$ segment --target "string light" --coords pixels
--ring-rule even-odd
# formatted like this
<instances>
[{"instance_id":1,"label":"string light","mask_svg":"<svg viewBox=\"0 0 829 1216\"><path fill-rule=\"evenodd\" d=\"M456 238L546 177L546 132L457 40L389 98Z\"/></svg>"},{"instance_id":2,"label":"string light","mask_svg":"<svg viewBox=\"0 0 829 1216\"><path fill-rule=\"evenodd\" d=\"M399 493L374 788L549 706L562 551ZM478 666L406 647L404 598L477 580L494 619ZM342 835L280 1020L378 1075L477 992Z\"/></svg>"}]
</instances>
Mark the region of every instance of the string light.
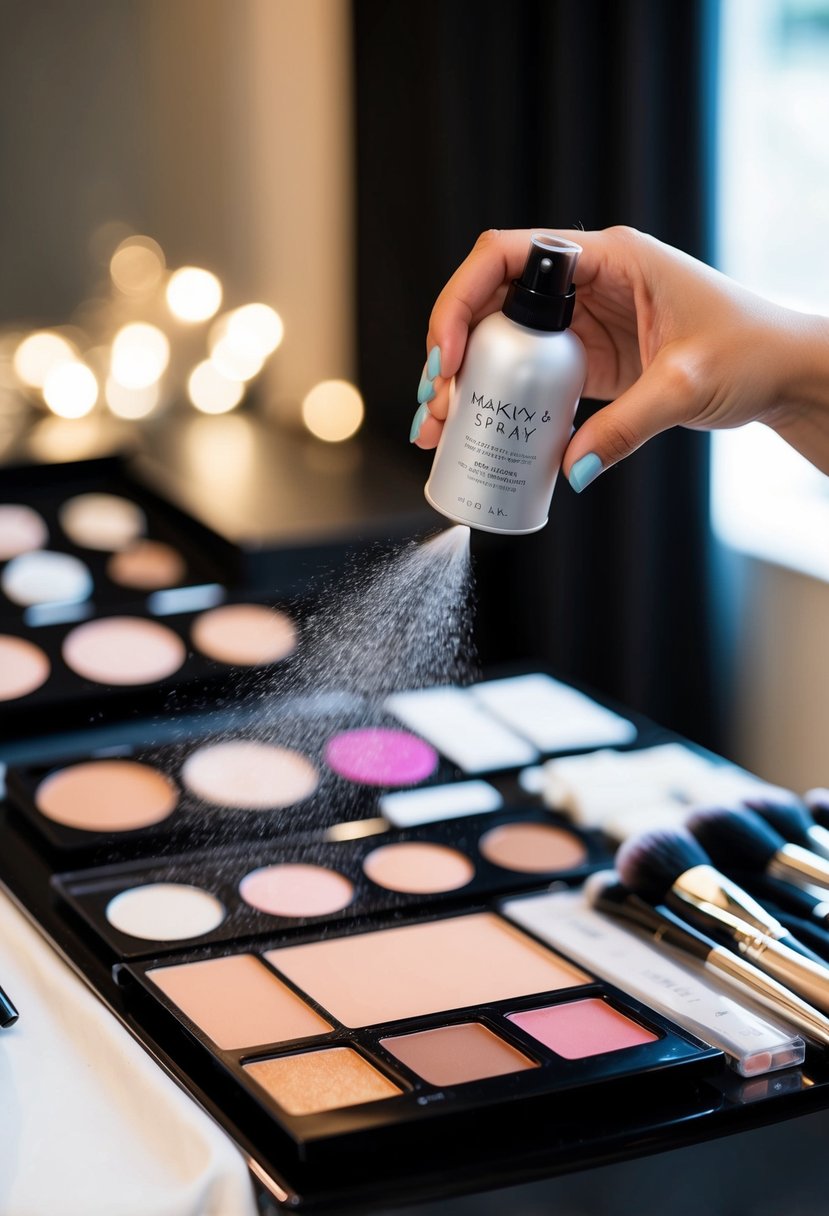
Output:
<instances>
[{"instance_id":1,"label":"string light","mask_svg":"<svg viewBox=\"0 0 829 1216\"><path fill-rule=\"evenodd\" d=\"M175 271L171 276L166 289L166 298L169 309L178 320L194 323L207 320L216 314L222 302L222 287L218 277L206 270L195 267L184 267Z\"/></svg>"},{"instance_id":2,"label":"string light","mask_svg":"<svg viewBox=\"0 0 829 1216\"><path fill-rule=\"evenodd\" d=\"M157 407L160 397L160 390L158 382L139 388L128 388L121 384L110 375L105 384L105 400L111 412L122 419L134 420L146 417Z\"/></svg>"},{"instance_id":3,"label":"string light","mask_svg":"<svg viewBox=\"0 0 829 1216\"><path fill-rule=\"evenodd\" d=\"M44 399L51 412L64 419L79 419L90 413L94 407L98 398L98 382L89 367L79 361L60 363L52 368L46 376L43 386Z\"/></svg>"},{"instance_id":4,"label":"string light","mask_svg":"<svg viewBox=\"0 0 829 1216\"><path fill-rule=\"evenodd\" d=\"M359 429L363 421L365 412L362 396L354 385L344 380L335 379L320 382L309 391L302 403L302 419L307 429L318 438L328 442L341 442L353 436Z\"/></svg>"},{"instance_id":5,"label":"string light","mask_svg":"<svg viewBox=\"0 0 829 1216\"><path fill-rule=\"evenodd\" d=\"M165 266L165 258L161 246L150 237L137 235L129 237L120 243L113 254L110 263L110 274L114 284L124 295L137 296L148 294L160 283Z\"/></svg>"},{"instance_id":6,"label":"string light","mask_svg":"<svg viewBox=\"0 0 829 1216\"><path fill-rule=\"evenodd\" d=\"M207 360L197 365L192 372L188 381L188 394L193 405L202 412L208 414L224 414L235 408L242 399L245 389L244 383L225 377L211 361Z\"/></svg>"},{"instance_id":7,"label":"string light","mask_svg":"<svg viewBox=\"0 0 829 1216\"><path fill-rule=\"evenodd\" d=\"M14 370L20 381L31 387L42 388L49 373L61 364L77 360L76 349L62 335L49 331L38 331L27 336L16 348L13 358Z\"/></svg>"},{"instance_id":8,"label":"string light","mask_svg":"<svg viewBox=\"0 0 829 1216\"><path fill-rule=\"evenodd\" d=\"M112 378L126 389L144 389L157 382L168 366L170 355L170 345L166 336L158 327L142 322L125 325L116 335L112 345L110 371Z\"/></svg>"}]
</instances>

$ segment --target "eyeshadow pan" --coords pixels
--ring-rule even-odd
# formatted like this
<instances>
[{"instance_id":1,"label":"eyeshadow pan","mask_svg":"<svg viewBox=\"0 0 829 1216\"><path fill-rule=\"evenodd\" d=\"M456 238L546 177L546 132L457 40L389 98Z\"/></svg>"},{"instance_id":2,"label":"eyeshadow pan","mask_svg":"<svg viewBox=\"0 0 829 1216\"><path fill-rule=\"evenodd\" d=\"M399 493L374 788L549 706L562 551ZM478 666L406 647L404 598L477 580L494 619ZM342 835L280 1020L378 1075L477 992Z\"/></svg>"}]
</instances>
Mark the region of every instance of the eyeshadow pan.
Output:
<instances>
[{"instance_id":1,"label":"eyeshadow pan","mask_svg":"<svg viewBox=\"0 0 829 1216\"><path fill-rule=\"evenodd\" d=\"M45 550L31 550L11 559L4 568L0 580L0 586L9 600L21 606L29 606L48 603L72 603L84 601L92 594L94 584L92 576L87 566L77 558L69 554Z\"/></svg>"},{"instance_id":2,"label":"eyeshadow pan","mask_svg":"<svg viewBox=\"0 0 829 1216\"><path fill-rule=\"evenodd\" d=\"M432 775L438 764L437 752L427 743L406 731L387 728L364 728L346 731L332 737L325 747L325 761L331 769L348 780L370 785L395 787L416 784Z\"/></svg>"},{"instance_id":3,"label":"eyeshadow pan","mask_svg":"<svg viewBox=\"0 0 829 1216\"><path fill-rule=\"evenodd\" d=\"M380 1040L382 1046L419 1076L430 1083L439 1086L455 1085L513 1073L537 1067L536 1063L481 1023L471 1022L437 1028L406 1035L391 1037Z\"/></svg>"},{"instance_id":4,"label":"eyeshadow pan","mask_svg":"<svg viewBox=\"0 0 829 1216\"><path fill-rule=\"evenodd\" d=\"M278 970L347 1026L359 1027L575 986L588 982L585 974L493 913L473 914L361 933L272 950L265 956Z\"/></svg>"},{"instance_id":5,"label":"eyeshadow pan","mask_svg":"<svg viewBox=\"0 0 829 1216\"><path fill-rule=\"evenodd\" d=\"M77 545L96 550L114 550L122 548L143 534L146 529L146 518L142 509L135 503L122 497L104 493L88 493L69 498L59 510L59 521L66 535Z\"/></svg>"},{"instance_id":6,"label":"eyeshadow pan","mask_svg":"<svg viewBox=\"0 0 829 1216\"><path fill-rule=\"evenodd\" d=\"M544 1008L528 1010L508 1015L508 1019L558 1055L568 1059L578 1059L641 1045L654 1041L659 1037L600 999L593 998L569 1002Z\"/></svg>"},{"instance_id":7,"label":"eyeshadow pan","mask_svg":"<svg viewBox=\"0 0 829 1216\"><path fill-rule=\"evenodd\" d=\"M243 1065L244 1069L284 1111L291 1115L308 1115L390 1098L403 1091L353 1049L339 1047L280 1057Z\"/></svg>"},{"instance_id":8,"label":"eyeshadow pan","mask_svg":"<svg viewBox=\"0 0 829 1216\"><path fill-rule=\"evenodd\" d=\"M330 915L348 906L353 897L353 886L349 879L335 871L319 865L283 863L259 868L244 877L239 886L240 895L246 903L267 914L286 917L308 917Z\"/></svg>"},{"instance_id":9,"label":"eyeshadow pan","mask_svg":"<svg viewBox=\"0 0 829 1216\"><path fill-rule=\"evenodd\" d=\"M148 940L164 941L185 940L201 936L218 927L225 918L225 909L218 899L202 889L191 885L172 883L152 883L129 889L116 895L108 904L105 911L106 918L113 927L130 936Z\"/></svg>"},{"instance_id":10,"label":"eyeshadow pan","mask_svg":"<svg viewBox=\"0 0 829 1216\"><path fill-rule=\"evenodd\" d=\"M98 683L113 685L140 685L167 678L176 672L184 663L186 652L183 641L167 626L141 617L121 616L90 620L74 628L63 641L62 654L67 666L81 676Z\"/></svg>"},{"instance_id":11,"label":"eyeshadow pan","mask_svg":"<svg viewBox=\"0 0 829 1216\"><path fill-rule=\"evenodd\" d=\"M173 812L177 804L178 792L172 781L164 774L148 765L125 759L103 759L78 763L52 773L40 782L35 795L35 803L41 813L55 822L86 831L111 832L135 830L160 822Z\"/></svg>"},{"instance_id":12,"label":"eyeshadow pan","mask_svg":"<svg viewBox=\"0 0 829 1216\"><path fill-rule=\"evenodd\" d=\"M257 604L228 604L202 613L194 623L191 633L193 643L202 653L220 662L242 666L255 666L280 661L296 648L297 634L295 623L284 613Z\"/></svg>"},{"instance_id":13,"label":"eyeshadow pan","mask_svg":"<svg viewBox=\"0 0 829 1216\"><path fill-rule=\"evenodd\" d=\"M286 807L305 800L315 791L318 783L318 772L308 758L296 751L258 741L236 739L210 744L192 753L182 766L181 777L186 787L204 800L215 805L250 810L262 810Z\"/></svg>"},{"instance_id":14,"label":"eyeshadow pan","mask_svg":"<svg viewBox=\"0 0 829 1216\"><path fill-rule=\"evenodd\" d=\"M562 871L578 867L587 860L587 851L581 840L573 833L553 825L529 822L506 823L491 829L480 838L479 847L481 854L492 863L504 869L526 873Z\"/></svg>"},{"instance_id":15,"label":"eyeshadow pan","mask_svg":"<svg viewBox=\"0 0 829 1216\"><path fill-rule=\"evenodd\" d=\"M44 684L50 673L50 662L44 651L39 647L25 639L10 635L0 635L0 701L8 701L27 695Z\"/></svg>"},{"instance_id":16,"label":"eyeshadow pan","mask_svg":"<svg viewBox=\"0 0 829 1216\"><path fill-rule=\"evenodd\" d=\"M317 1013L255 957L248 953L152 969L147 973L157 987L210 1039L221 1049L248 1048L273 1043L279 1043L326 1033L331 1029L330 1023Z\"/></svg>"},{"instance_id":17,"label":"eyeshadow pan","mask_svg":"<svg viewBox=\"0 0 829 1216\"><path fill-rule=\"evenodd\" d=\"M112 581L126 587L149 591L173 587L181 583L186 573L186 564L180 552L166 543L151 540L139 539L112 555L107 564L107 574Z\"/></svg>"},{"instance_id":18,"label":"eyeshadow pan","mask_svg":"<svg viewBox=\"0 0 829 1216\"><path fill-rule=\"evenodd\" d=\"M455 849L435 843L411 841L381 846L367 855L363 862L363 869L368 878L378 885L390 890L405 893L436 893L454 890L467 885L475 875L474 865L467 856Z\"/></svg>"},{"instance_id":19,"label":"eyeshadow pan","mask_svg":"<svg viewBox=\"0 0 829 1216\"><path fill-rule=\"evenodd\" d=\"M32 508L21 504L1 504L0 509L0 561L5 561L27 551L43 547L48 541L48 529L42 516Z\"/></svg>"}]
</instances>

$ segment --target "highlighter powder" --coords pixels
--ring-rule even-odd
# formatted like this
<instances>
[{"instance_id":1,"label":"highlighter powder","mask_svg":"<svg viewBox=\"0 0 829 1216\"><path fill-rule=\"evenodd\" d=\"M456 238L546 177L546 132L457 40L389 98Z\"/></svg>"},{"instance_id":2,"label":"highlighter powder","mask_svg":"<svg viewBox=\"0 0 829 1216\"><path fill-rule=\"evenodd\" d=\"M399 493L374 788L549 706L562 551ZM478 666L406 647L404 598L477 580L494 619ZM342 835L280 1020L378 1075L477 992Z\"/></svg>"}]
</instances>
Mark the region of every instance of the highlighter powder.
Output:
<instances>
[{"instance_id":1,"label":"highlighter powder","mask_svg":"<svg viewBox=\"0 0 829 1216\"><path fill-rule=\"evenodd\" d=\"M578 1059L640 1045L655 1041L658 1037L602 1000L593 998L510 1014L508 1019L558 1055L568 1059Z\"/></svg>"},{"instance_id":2,"label":"highlighter powder","mask_svg":"<svg viewBox=\"0 0 829 1216\"><path fill-rule=\"evenodd\" d=\"M87 566L77 558L69 554L43 550L33 550L13 558L5 567L0 578L0 586L10 601L22 606L50 603L76 603L87 599L92 593L94 585L92 576Z\"/></svg>"},{"instance_id":3,"label":"highlighter powder","mask_svg":"<svg viewBox=\"0 0 829 1216\"><path fill-rule=\"evenodd\" d=\"M382 1046L424 1080L438 1086L454 1085L522 1071L538 1067L537 1063L480 1023L474 1022L447 1026L379 1040Z\"/></svg>"},{"instance_id":4,"label":"highlighter powder","mask_svg":"<svg viewBox=\"0 0 829 1216\"><path fill-rule=\"evenodd\" d=\"M296 648L297 632L293 621L283 613L256 604L228 604L203 612L194 623L191 634L193 643L202 653L220 662L242 666L255 666L275 662L284 658Z\"/></svg>"},{"instance_id":5,"label":"highlighter powder","mask_svg":"<svg viewBox=\"0 0 829 1216\"><path fill-rule=\"evenodd\" d=\"M88 621L71 630L62 643L62 656L68 667L83 677L98 683L113 685L140 685L167 678L176 672L185 661L186 651L183 641L167 626L141 617L121 616Z\"/></svg>"},{"instance_id":6,"label":"highlighter powder","mask_svg":"<svg viewBox=\"0 0 829 1216\"><path fill-rule=\"evenodd\" d=\"M357 1027L582 985L588 981L585 974L493 913L477 913L365 932L267 951L266 959L281 973L347 1026Z\"/></svg>"},{"instance_id":7,"label":"highlighter powder","mask_svg":"<svg viewBox=\"0 0 829 1216\"><path fill-rule=\"evenodd\" d=\"M316 790L319 780L317 770L308 758L296 751L262 742L236 739L203 746L189 756L182 767L181 778L188 790L210 803L219 806L250 810L263 810L286 807L305 800Z\"/></svg>"},{"instance_id":8,"label":"highlighter powder","mask_svg":"<svg viewBox=\"0 0 829 1216\"><path fill-rule=\"evenodd\" d=\"M147 973L154 983L202 1032L222 1049L246 1048L324 1034L331 1029L330 1024L276 977L265 965L252 955L242 954L153 969Z\"/></svg>"},{"instance_id":9,"label":"highlighter powder","mask_svg":"<svg viewBox=\"0 0 829 1216\"><path fill-rule=\"evenodd\" d=\"M50 661L42 649L27 640L11 635L0 635L0 701L8 701L27 695L44 684L50 673Z\"/></svg>"},{"instance_id":10,"label":"highlighter powder","mask_svg":"<svg viewBox=\"0 0 829 1216\"><path fill-rule=\"evenodd\" d=\"M112 555L107 564L107 574L112 581L126 587L149 591L173 587L181 583L186 573L186 564L180 552L166 543L140 539Z\"/></svg>"},{"instance_id":11,"label":"highlighter powder","mask_svg":"<svg viewBox=\"0 0 829 1216\"><path fill-rule=\"evenodd\" d=\"M377 786L403 786L416 784L432 775L438 764L437 752L427 743L406 731L386 728L365 728L343 732L331 738L325 747L325 761L332 770L350 781Z\"/></svg>"},{"instance_id":12,"label":"highlighter powder","mask_svg":"<svg viewBox=\"0 0 829 1216\"><path fill-rule=\"evenodd\" d=\"M45 522L40 514L28 506L17 504L1 504L0 509L0 561L5 561L25 552L43 547L48 541L48 530Z\"/></svg>"},{"instance_id":13,"label":"highlighter powder","mask_svg":"<svg viewBox=\"0 0 829 1216\"><path fill-rule=\"evenodd\" d=\"M148 765L125 759L106 759L82 762L52 773L41 782L35 794L35 803L41 813L55 822L86 831L111 832L135 830L160 822L171 814L177 805L178 790L164 774Z\"/></svg>"},{"instance_id":14,"label":"highlighter powder","mask_svg":"<svg viewBox=\"0 0 829 1216\"><path fill-rule=\"evenodd\" d=\"M389 1098L400 1094L402 1090L388 1079L353 1049L338 1047L270 1059L243 1065L244 1070L289 1115L308 1115Z\"/></svg>"},{"instance_id":15,"label":"highlighter powder","mask_svg":"<svg viewBox=\"0 0 829 1216\"><path fill-rule=\"evenodd\" d=\"M543 823L519 822L500 825L490 830L480 838L479 847L481 854L489 861L500 868L525 873L538 873L570 870L583 864L587 859L587 851L581 840L574 834L562 828Z\"/></svg>"},{"instance_id":16,"label":"highlighter powder","mask_svg":"<svg viewBox=\"0 0 829 1216\"><path fill-rule=\"evenodd\" d=\"M286 863L263 867L249 873L239 884L239 893L246 903L269 915L288 917L310 917L330 915L348 906L353 896L353 885L344 875L319 865Z\"/></svg>"},{"instance_id":17,"label":"highlighter powder","mask_svg":"<svg viewBox=\"0 0 829 1216\"><path fill-rule=\"evenodd\" d=\"M225 918L225 910L220 901L206 891L190 885L171 883L152 883L126 890L110 900L105 911L106 918L111 925L123 933L142 939L161 941L186 940L204 935L219 926Z\"/></svg>"},{"instance_id":18,"label":"highlighter powder","mask_svg":"<svg viewBox=\"0 0 829 1216\"><path fill-rule=\"evenodd\" d=\"M146 531L146 518L142 509L135 503L119 496L103 493L88 493L69 498L59 510L59 521L68 538L81 547L103 551L122 549Z\"/></svg>"},{"instance_id":19,"label":"highlighter powder","mask_svg":"<svg viewBox=\"0 0 829 1216\"><path fill-rule=\"evenodd\" d=\"M434 843L411 841L382 846L369 853L363 862L363 869L368 878L381 887L403 893L436 893L454 890L466 885L474 878L475 869L469 858L455 849Z\"/></svg>"}]
</instances>

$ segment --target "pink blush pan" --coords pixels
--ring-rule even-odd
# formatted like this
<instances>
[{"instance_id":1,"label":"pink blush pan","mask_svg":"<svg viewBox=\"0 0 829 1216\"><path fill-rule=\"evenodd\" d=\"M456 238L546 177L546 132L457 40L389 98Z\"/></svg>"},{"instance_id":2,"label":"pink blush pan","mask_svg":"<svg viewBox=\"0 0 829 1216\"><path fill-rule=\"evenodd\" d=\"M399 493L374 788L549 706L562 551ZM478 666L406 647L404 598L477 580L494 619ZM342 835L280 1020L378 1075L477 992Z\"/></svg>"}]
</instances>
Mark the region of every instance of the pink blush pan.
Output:
<instances>
[{"instance_id":1,"label":"pink blush pan","mask_svg":"<svg viewBox=\"0 0 829 1216\"><path fill-rule=\"evenodd\" d=\"M438 753L427 743L406 731L378 727L346 731L332 737L325 747L325 761L332 770L348 780L367 785L391 787L414 785L433 775L438 763Z\"/></svg>"},{"instance_id":2,"label":"pink blush pan","mask_svg":"<svg viewBox=\"0 0 829 1216\"><path fill-rule=\"evenodd\" d=\"M550 1050L566 1059L578 1059L642 1045L655 1041L659 1037L600 999L592 998L507 1015L508 1019Z\"/></svg>"}]
</instances>

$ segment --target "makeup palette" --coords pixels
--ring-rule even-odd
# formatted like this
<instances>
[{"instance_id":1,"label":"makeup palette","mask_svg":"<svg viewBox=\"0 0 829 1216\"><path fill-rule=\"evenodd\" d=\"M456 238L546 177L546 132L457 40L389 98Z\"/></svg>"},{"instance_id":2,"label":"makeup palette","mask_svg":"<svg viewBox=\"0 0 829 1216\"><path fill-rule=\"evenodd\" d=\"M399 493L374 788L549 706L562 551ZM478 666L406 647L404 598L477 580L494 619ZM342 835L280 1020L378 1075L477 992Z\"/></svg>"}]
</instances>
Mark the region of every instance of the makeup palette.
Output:
<instances>
[{"instance_id":1,"label":"makeup palette","mask_svg":"<svg viewBox=\"0 0 829 1216\"><path fill-rule=\"evenodd\" d=\"M7 738L133 714L164 712L174 689L177 709L199 702L206 688L232 687L237 694L246 674L287 661L298 647L302 611L293 605L265 603L230 590L238 579L241 555L228 543L139 482L118 458L44 467L21 467L5 471L0 512L0 729Z\"/></svg>"},{"instance_id":2,"label":"makeup palette","mask_svg":"<svg viewBox=\"0 0 829 1216\"><path fill-rule=\"evenodd\" d=\"M334 924L462 903L473 904L501 895L537 888L540 882L577 882L607 860L600 837L575 831L542 807L511 807L487 816L474 816L335 842L294 836L289 843L265 842L108 865L56 874L52 885L73 915L101 940L115 959L133 959L187 946L246 940L279 932L290 937L314 925L321 931ZM153 930L163 924L174 899L194 914L172 916L162 935ZM137 909L134 919L124 921L124 907Z\"/></svg>"}]
</instances>

